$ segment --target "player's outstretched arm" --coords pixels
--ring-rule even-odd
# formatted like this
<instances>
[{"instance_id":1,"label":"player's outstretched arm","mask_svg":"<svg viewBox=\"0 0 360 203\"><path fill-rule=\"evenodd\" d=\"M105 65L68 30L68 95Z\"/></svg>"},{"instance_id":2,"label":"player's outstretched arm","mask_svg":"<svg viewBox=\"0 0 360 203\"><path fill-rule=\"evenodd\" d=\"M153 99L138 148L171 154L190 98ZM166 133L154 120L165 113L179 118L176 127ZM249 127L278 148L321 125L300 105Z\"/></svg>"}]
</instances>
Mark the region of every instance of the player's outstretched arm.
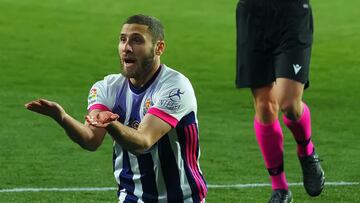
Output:
<instances>
[{"instance_id":1,"label":"player's outstretched arm","mask_svg":"<svg viewBox=\"0 0 360 203\"><path fill-rule=\"evenodd\" d=\"M138 129L134 129L130 127L126 126L121 123L117 121L118 115L112 113L108 111L104 111L97 114L90 115L86 117L87 122L94 127L105 128L112 137L118 143L125 149L129 151L134 154L141 154L149 149L163 136L171 130L171 126L167 123L159 118L155 116L150 114L146 114L143 119L139 125Z\"/></svg>"},{"instance_id":2,"label":"player's outstretched arm","mask_svg":"<svg viewBox=\"0 0 360 203\"><path fill-rule=\"evenodd\" d=\"M64 118L66 114L65 110L61 107L58 103L50 101L43 99L38 99L25 104L25 106L27 109L43 115L48 116L52 118L59 123L61 123Z\"/></svg>"},{"instance_id":3,"label":"player's outstretched arm","mask_svg":"<svg viewBox=\"0 0 360 203\"><path fill-rule=\"evenodd\" d=\"M68 114L65 111L59 104L55 102L42 99L38 99L25 104L25 107L29 110L43 115L48 116L53 119L63 128L70 139L77 143L83 148L90 151L95 151L101 144L104 138L106 131L105 129L95 127L91 126L87 123L83 124L76 120ZM94 115L96 112L95 110L89 113Z\"/></svg>"}]
</instances>

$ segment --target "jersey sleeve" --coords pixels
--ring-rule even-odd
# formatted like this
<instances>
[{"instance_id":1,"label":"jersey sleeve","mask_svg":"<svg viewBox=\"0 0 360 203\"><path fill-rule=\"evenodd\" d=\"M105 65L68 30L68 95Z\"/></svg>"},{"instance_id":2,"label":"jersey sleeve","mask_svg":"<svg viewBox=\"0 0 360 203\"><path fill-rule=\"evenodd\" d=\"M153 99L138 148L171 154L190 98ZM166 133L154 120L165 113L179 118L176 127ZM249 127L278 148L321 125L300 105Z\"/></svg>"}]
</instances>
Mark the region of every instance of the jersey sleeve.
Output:
<instances>
[{"instance_id":1,"label":"jersey sleeve","mask_svg":"<svg viewBox=\"0 0 360 203\"><path fill-rule=\"evenodd\" d=\"M88 112L92 110L97 109L105 111L111 111L114 105L116 95L116 91L114 88L111 84L115 77L111 76L107 76L102 80L95 83L91 88L89 92L88 101L88 108L87 106Z\"/></svg>"},{"instance_id":2,"label":"jersey sleeve","mask_svg":"<svg viewBox=\"0 0 360 203\"><path fill-rule=\"evenodd\" d=\"M175 77L170 80L172 81L163 84L155 96L154 101L154 105L149 109L148 113L156 116L163 120L169 124L174 128L182 118L191 112L195 112L196 114L197 108L197 102L195 96L194 91L190 82L186 77Z\"/></svg>"}]
</instances>

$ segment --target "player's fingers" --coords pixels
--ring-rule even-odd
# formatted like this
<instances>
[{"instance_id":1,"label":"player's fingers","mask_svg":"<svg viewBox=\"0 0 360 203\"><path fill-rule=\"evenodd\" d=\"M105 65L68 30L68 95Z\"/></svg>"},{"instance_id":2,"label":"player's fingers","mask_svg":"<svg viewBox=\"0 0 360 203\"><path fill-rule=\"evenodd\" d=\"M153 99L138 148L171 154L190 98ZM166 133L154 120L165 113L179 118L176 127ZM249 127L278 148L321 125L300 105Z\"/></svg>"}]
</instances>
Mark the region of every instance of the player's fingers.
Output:
<instances>
[{"instance_id":1,"label":"player's fingers","mask_svg":"<svg viewBox=\"0 0 360 203\"><path fill-rule=\"evenodd\" d=\"M102 127L100 126L104 123L97 120L97 119L92 116L86 116L86 119L89 124L95 127Z\"/></svg>"},{"instance_id":2,"label":"player's fingers","mask_svg":"<svg viewBox=\"0 0 360 203\"><path fill-rule=\"evenodd\" d=\"M107 124L99 123L95 123L91 125L98 128L104 128L108 125Z\"/></svg>"},{"instance_id":3,"label":"player's fingers","mask_svg":"<svg viewBox=\"0 0 360 203\"><path fill-rule=\"evenodd\" d=\"M107 111L99 113L99 116L98 121L102 122L103 123L110 122L111 120L111 114L113 113Z\"/></svg>"},{"instance_id":4,"label":"player's fingers","mask_svg":"<svg viewBox=\"0 0 360 203\"><path fill-rule=\"evenodd\" d=\"M86 122L90 124L91 124L90 116L88 115L86 115L85 118Z\"/></svg>"},{"instance_id":5,"label":"player's fingers","mask_svg":"<svg viewBox=\"0 0 360 203\"><path fill-rule=\"evenodd\" d=\"M92 123L96 122L93 116L88 115L86 118L88 122L92 124Z\"/></svg>"},{"instance_id":6,"label":"player's fingers","mask_svg":"<svg viewBox=\"0 0 360 203\"><path fill-rule=\"evenodd\" d=\"M97 112L96 114L92 116L92 118L97 120L100 119L100 112Z\"/></svg>"},{"instance_id":7,"label":"player's fingers","mask_svg":"<svg viewBox=\"0 0 360 203\"><path fill-rule=\"evenodd\" d=\"M98 128L104 128L108 125L106 123L102 123L94 121L94 122L89 123L90 125Z\"/></svg>"},{"instance_id":8,"label":"player's fingers","mask_svg":"<svg viewBox=\"0 0 360 203\"><path fill-rule=\"evenodd\" d=\"M38 100L40 104L48 106L50 106L50 101L40 98L39 100Z\"/></svg>"},{"instance_id":9,"label":"player's fingers","mask_svg":"<svg viewBox=\"0 0 360 203\"><path fill-rule=\"evenodd\" d=\"M30 110L37 107L38 106L40 106L39 102L36 100L34 101L32 101L25 104L25 107Z\"/></svg>"},{"instance_id":10,"label":"player's fingers","mask_svg":"<svg viewBox=\"0 0 360 203\"><path fill-rule=\"evenodd\" d=\"M112 114L110 117L112 121L114 121L118 119L119 117L119 115L117 114Z\"/></svg>"},{"instance_id":11,"label":"player's fingers","mask_svg":"<svg viewBox=\"0 0 360 203\"><path fill-rule=\"evenodd\" d=\"M108 123L114 121L114 117L112 116L115 115L111 112L103 112L105 113L101 116L101 120L99 121L102 121L104 123Z\"/></svg>"},{"instance_id":12,"label":"player's fingers","mask_svg":"<svg viewBox=\"0 0 360 203\"><path fill-rule=\"evenodd\" d=\"M35 101L32 101L26 104L26 106L31 107L36 107L41 106L41 103L37 100L33 100Z\"/></svg>"},{"instance_id":13,"label":"player's fingers","mask_svg":"<svg viewBox=\"0 0 360 203\"><path fill-rule=\"evenodd\" d=\"M32 107L32 103L28 102L30 103L26 103L25 106L24 104L25 108L30 109Z\"/></svg>"},{"instance_id":14,"label":"player's fingers","mask_svg":"<svg viewBox=\"0 0 360 203\"><path fill-rule=\"evenodd\" d=\"M42 107L38 105L30 104L27 106L28 111L29 110L37 113L44 114L44 111Z\"/></svg>"}]
</instances>

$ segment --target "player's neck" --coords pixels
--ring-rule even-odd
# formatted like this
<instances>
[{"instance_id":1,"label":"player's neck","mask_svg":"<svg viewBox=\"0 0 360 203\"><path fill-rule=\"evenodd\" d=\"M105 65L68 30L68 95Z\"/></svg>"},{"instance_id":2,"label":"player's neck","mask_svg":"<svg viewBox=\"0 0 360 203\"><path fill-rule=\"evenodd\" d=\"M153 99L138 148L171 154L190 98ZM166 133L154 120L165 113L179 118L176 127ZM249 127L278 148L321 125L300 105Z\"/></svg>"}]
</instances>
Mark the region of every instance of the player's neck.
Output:
<instances>
[{"instance_id":1,"label":"player's neck","mask_svg":"<svg viewBox=\"0 0 360 203\"><path fill-rule=\"evenodd\" d=\"M160 66L160 60L155 60L149 72L142 75L144 76L140 78L130 78L130 81L133 86L137 88L141 88L142 87L152 78L159 68Z\"/></svg>"}]
</instances>

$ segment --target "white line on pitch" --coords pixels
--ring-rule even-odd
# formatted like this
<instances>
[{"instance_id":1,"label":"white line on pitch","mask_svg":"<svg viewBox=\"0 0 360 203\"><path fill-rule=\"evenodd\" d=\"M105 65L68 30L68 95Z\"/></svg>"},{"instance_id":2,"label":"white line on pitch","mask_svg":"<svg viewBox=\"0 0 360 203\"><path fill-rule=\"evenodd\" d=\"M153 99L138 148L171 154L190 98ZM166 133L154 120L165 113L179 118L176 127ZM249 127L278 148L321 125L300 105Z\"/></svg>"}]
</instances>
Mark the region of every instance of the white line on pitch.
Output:
<instances>
[{"instance_id":1,"label":"white line on pitch","mask_svg":"<svg viewBox=\"0 0 360 203\"><path fill-rule=\"evenodd\" d=\"M118 188L114 187L80 187L78 188L18 188L4 189L0 189L0 193L26 192L71 192L92 191L114 191ZM254 183L252 184L210 184L209 183L208 188L223 188L227 189L236 188L247 188L262 187L266 187L271 186L270 184L266 183ZM334 186L345 186L360 185L360 182L346 182L340 181L342 182L326 182L325 185ZM301 186L304 184L302 183L289 183L290 186Z\"/></svg>"},{"instance_id":2,"label":"white line on pitch","mask_svg":"<svg viewBox=\"0 0 360 203\"><path fill-rule=\"evenodd\" d=\"M4 189L0 189L0 193L3 192L70 192L89 191L114 191L118 188L112 187L80 187L78 188L20 188Z\"/></svg>"},{"instance_id":3,"label":"white line on pitch","mask_svg":"<svg viewBox=\"0 0 360 203\"><path fill-rule=\"evenodd\" d=\"M219 185L221 184L213 185L208 185L208 188L245 188L260 187L264 187L271 186L271 184L267 183L255 183L253 184L225 184ZM356 185L360 185L360 182L346 182L340 181L342 182L325 182L325 185L338 186L347 186ZM304 184L302 183L287 183L291 186L301 186Z\"/></svg>"}]
</instances>

